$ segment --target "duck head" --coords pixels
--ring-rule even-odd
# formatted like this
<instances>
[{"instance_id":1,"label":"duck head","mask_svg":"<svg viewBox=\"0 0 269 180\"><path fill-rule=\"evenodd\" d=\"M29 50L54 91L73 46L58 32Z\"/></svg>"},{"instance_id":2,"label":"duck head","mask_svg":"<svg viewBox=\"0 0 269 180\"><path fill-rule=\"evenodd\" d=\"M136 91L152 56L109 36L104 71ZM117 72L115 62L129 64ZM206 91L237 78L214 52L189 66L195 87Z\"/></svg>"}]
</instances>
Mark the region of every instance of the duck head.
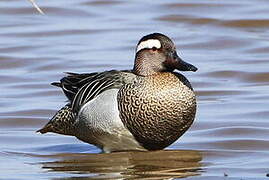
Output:
<instances>
[{"instance_id":1,"label":"duck head","mask_svg":"<svg viewBox=\"0 0 269 180\"><path fill-rule=\"evenodd\" d=\"M184 61L178 56L175 45L172 40L168 37L160 33L154 33L144 36L138 43L136 49L136 54L134 68L134 72L138 75L144 76L148 76L158 72L171 72L176 69L180 71L194 71L192 72L198 71L196 67Z\"/></svg>"}]
</instances>

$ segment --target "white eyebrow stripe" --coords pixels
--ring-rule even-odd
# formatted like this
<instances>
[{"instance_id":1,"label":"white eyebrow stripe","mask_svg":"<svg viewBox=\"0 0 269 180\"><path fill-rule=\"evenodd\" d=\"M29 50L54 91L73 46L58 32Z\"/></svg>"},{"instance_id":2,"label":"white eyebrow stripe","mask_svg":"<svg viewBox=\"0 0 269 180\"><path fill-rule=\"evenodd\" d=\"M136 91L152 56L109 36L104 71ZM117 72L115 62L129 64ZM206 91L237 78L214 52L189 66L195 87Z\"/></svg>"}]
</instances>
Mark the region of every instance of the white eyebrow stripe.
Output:
<instances>
[{"instance_id":1,"label":"white eyebrow stripe","mask_svg":"<svg viewBox=\"0 0 269 180\"><path fill-rule=\"evenodd\" d=\"M150 49L154 47L158 48L157 49L161 48L161 44L159 40L155 39L151 39L144 41L140 42L138 46L137 47L136 52L140 51L142 49L148 48Z\"/></svg>"}]
</instances>

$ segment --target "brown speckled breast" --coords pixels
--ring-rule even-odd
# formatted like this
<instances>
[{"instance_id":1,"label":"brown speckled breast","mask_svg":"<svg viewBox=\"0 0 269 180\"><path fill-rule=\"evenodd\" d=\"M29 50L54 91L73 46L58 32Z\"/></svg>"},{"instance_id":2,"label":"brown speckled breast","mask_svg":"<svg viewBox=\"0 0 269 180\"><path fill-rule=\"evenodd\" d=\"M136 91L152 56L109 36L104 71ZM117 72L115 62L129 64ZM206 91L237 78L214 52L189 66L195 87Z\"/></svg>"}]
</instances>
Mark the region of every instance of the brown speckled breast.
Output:
<instances>
[{"instance_id":1,"label":"brown speckled breast","mask_svg":"<svg viewBox=\"0 0 269 180\"><path fill-rule=\"evenodd\" d=\"M196 109L196 100L195 95L189 82L183 75L176 73L157 73L157 74L145 77L138 77L138 81L135 83L125 85L120 89L118 97L119 105L120 117L124 124L134 136L139 143L144 147L150 150L162 149L173 143L175 141L190 127L195 117Z\"/></svg>"}]
</instances>

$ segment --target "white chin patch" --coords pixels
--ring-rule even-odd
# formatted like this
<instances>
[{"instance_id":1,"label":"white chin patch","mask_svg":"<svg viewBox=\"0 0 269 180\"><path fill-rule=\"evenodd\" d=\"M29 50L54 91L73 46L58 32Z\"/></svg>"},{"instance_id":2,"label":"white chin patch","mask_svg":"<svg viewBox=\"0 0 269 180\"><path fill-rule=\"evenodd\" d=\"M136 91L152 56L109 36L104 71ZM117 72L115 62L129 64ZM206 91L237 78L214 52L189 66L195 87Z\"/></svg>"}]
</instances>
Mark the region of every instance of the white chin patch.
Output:
<instances>
[{"instance_id":1,"label":"white chin patch","mask_svg":"<svg viewBox=\"0 0 269 180\"><path fill-rule=\"evenodd\" d=\"M155 39L148 39L150 40L143 41L138 44L136 51L137 52L143 49L147 49L145 48L152 49L154 47L158 49L161 48L161 44L159 40Z\"/></svg>"}]
</instances>

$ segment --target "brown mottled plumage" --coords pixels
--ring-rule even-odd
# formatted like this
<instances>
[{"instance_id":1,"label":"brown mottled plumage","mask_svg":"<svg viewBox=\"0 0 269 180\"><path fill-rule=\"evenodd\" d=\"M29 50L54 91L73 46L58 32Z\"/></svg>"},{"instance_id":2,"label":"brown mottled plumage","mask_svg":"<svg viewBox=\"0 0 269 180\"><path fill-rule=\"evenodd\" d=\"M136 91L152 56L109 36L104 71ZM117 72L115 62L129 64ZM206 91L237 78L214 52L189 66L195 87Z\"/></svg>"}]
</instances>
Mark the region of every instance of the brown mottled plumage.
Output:
<instances>
[{"instance_id":1,"label":"brown mottled plumage","mask_svg":"<svg viewBox=\"0 0 269 180\"><path fill-rule=\"evenodd\" d=\"M196 101L195 94L188 80L181 74L172 71L176 69L182 71L197 71L196 67L181 60L176 53L176 48L171 39L164 35L159 33L154 33L143 37L139 42L136 49L136 56L133 70L121 71L114 70L97 73L80 74L70 73L58 82L52 84L61 88L68 99L69 103L56 113L52 119L41 129L37 131L43 133L52 132L67 135L72 135L85 142L95 145L100 148L105 152L132 150L155 150L162 149L168 146L178 139L191 125L194 120L196 111Z\"/></svg>"},{"instance_id":2,"label":"brown mottled plumage","mask_svg":"<svg viewBox=\"0 0 269 180\"><path fill-rule=\"evenodd\" d=\"M70 109L70 104L67 104L67 105L60 109L52 118L42 129L36 131L43 134L48 132L52 132L65 135L75 135L75 127L74 129L75 116L71 108Z\"/></svg>"},{"instance_id":3,"label":"brown mottled plumage","mask_svg":"<svg viewBox=\"0 0 269 180\"><path fill-rule=\"evenodd\" d=\"M119 104L120 116L124 124L141 144L147 149L153 150L162 149L168 146L181 136L190 126L194 120L196 108L196 102L195 95L188 80L183 75L176 73L158 73L153 75L145 77L140 77L137 83L129 84L125 85L120 91L118 96Z\"/></svg>"}]
</instances>

